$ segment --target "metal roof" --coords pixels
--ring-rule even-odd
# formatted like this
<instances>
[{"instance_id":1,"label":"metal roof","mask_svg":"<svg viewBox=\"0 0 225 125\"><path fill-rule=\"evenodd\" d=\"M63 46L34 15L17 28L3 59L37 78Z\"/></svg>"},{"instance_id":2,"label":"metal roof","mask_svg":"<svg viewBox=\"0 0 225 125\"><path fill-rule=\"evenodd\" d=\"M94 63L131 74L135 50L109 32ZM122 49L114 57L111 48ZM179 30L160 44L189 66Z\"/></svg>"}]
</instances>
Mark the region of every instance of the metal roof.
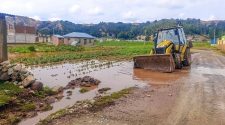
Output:
<instances>
[{"instance_id":1,"label":"metal roof","mask_svg":"<svg viewBox=\"0 0 225 125\"><path fill-rule=\"evenodd\" d=\"M93 36L86 33L77 32L74 32L67 34L62 37L69 38L85 38L93 39L97 38Z\"/></svg>"},{"instance_id":2,"label":"metal roof","mask_svg":"<svg viewBox=\"0 0 225 125\"><path fill-rule=\"evenodd\" d=\"M52 35L58 38L65 38L63 36L59 35Z\"/></svg>"}]
</instances>

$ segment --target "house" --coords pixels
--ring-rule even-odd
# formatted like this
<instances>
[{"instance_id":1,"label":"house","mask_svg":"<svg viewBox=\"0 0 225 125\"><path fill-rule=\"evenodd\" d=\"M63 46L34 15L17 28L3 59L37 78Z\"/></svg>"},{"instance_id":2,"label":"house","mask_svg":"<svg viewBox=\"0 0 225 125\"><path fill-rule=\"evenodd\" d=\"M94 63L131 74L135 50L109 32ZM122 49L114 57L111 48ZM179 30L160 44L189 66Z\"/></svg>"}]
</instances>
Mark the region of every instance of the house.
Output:
<instances>
[{"instance_id":1,"label":"house","mask_svg":"<svg viewBox=\"0 0 225 125\"><path fill-rule=\"evenodd\" d=\"M64 37L59 35L53 35L52 38L52 43L57 46L60 45L64 44Z\"/></svg>"},{"instance_id":2,"label":"house","mask_svg":"<svg viewBox=\"0 0 225 125\"><path fill-rule=\"evenodd\" d=\"M94 45L94 40L95 42L96 37L90 35L86 33L74 32L67 34L63 36L64 38L64 44L69 45L74 45L87 46Z\"/></svg>"},{"instance_id":3,"label":"house","mask_svg":"<svg viewBox=\"0 0 225 125\"><path fill-rule=\"evenodd\" d=\"M140 35L135 38L140 41L145 41L147 36L144 35Z\"/></svg>"},{"instance_id":4,"label":"house","mask_svg":"<svg viewBox=\"0 0 225 125\"><path fill-rule=\"evenodd\" d=\"M36 42L41 43L47 43L51 41L51 36L50 35L38 34L38 37L36 38Z\"/></svg>"},{"instance_id":5,"label":"house","mask_svg":"<svg viewBox=\"0 0 225 125\"><path fill-rule=\"evenodd\" d=\"M13 17L6 17L7 31L7 42L10 43L35 43L36 39L36 28L31 26L27 26L22 24L16 24L14 21Z\"/></svg>"}]
</instances>

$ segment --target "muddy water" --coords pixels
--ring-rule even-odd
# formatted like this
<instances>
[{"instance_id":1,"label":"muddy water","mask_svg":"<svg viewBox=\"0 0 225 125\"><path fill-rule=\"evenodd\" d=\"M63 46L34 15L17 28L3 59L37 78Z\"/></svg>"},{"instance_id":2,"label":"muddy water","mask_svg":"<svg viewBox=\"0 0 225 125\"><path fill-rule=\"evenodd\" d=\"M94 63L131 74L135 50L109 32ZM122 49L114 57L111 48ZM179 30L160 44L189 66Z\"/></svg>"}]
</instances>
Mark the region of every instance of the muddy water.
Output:
<instances>
[{"instance_id":1,"label":"muddy water","mask_svg":"<svg viewBox=\"0 0 225 125\"><path fill-rule=\"evenodd\" d=\"M31 125L35 124L40 120L45 118L49 115L55 112L68 106L72 106L77 101L95 98L94 97L98 94L97 90L104 87L109 87L112 89L108 92L114 92L119 91L123 89L136 86L137 87L143 87L147 85L153 85L170 84L175 81L188 74L188 70L177 71L172 74L166 73L152 72L148 70L137 69L133 69L133 62L126 62L102 61L92 60L92 61L77 63L66 63L57 65L37 67L30 67L29 69L34 75L37 80L43 82L47 86L51 87L58 86L67 86L68 82L77 78L82 77L86 75L93 77L101 81L100 85L92 90L86 93L82 94L79 92L79 88L72 90L73 92L72 96L69 97L72 99L66 99L66 90L64 93L65 97L61 100L53 104L53 110L41 113L39 113L36 117L22 121L19 125Z\"/></svg>"},{"instance_id":2,"label":"muddy water","mask_svg":"<svg viewBox=\"0 0 225 125\"><path fill-rule=\"evenodd\" d=\"M61 100L53 104L53 110L37 114L39 115L35 117L30 119L25 120L20 123L20 125L31 125L35 124L40 120L45 118L49 115L55 112L68 106L72 106L77 101L83 100L90 99L94 98L97 94L97 90L104 87L109 87L112 89L108 92L113 92L122 90L123 89L136 86L138 87L142 87L146 85L146 83L147 82L134 79L133 78L133 63L131 62L102 62L95 60L86 62L78 63L67 63L58 65L38 67L30 67L29 70L33 73L35 78L39 81L43 82L46 86L52 87L57 86L65 86L67 85L69 81L73 80L79 77L82 77L86 75L93 77L100 80L101 82L99 86L90 91L86 93L82 94L79 91L79 87L71 91L73 91L73 95L69 97L72 99L66 99L66 90L64 93L65 97Z\"/></svg>"}]
</instances>

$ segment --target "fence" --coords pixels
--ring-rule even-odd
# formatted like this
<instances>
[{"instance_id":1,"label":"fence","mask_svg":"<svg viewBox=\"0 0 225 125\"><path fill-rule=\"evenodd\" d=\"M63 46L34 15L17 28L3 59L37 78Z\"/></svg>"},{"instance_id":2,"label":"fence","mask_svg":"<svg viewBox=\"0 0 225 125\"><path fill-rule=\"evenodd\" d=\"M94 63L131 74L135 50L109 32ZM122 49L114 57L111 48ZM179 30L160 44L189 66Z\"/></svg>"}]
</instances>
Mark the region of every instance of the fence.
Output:
<instances>
[{"instance_id":1,"label":"fence","mask_svg":"<svg viewBox=\"0 0 225 125\"><path fill-rule=\"evenodd\" d=\"M217 43L217 48L223 51L224 53L225 51L225 39L221 39L223 40L219 40Z\"/></svg>"}]
</instances>

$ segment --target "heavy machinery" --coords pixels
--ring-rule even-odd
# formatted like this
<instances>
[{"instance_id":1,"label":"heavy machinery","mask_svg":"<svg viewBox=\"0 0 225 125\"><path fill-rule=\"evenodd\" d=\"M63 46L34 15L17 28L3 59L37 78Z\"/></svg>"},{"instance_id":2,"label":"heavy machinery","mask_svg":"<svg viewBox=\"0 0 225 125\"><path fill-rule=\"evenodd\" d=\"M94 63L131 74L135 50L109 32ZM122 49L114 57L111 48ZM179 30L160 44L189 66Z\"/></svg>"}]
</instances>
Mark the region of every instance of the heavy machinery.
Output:
<instances>
[{"instance_id":1,"label":"heavy machinery","mask_svg":"<svg viewBox=\"0 0 225 125\"><path fill-rule=\"evenodd\" d=\"M190 49L192 46L192 44L186 40L185 34L183 28L184 27L178 26L172 28L164 29L159 30L155 36L154 41L154 47L151 52L149 56L138 56L133 58L134 62L134 68L139 68L148 69L156 71L166 72L170 73L174 71L176 69L180 69L184 66L189 66L191 63L191 58Z\"/></svg>"}]
</instances>

